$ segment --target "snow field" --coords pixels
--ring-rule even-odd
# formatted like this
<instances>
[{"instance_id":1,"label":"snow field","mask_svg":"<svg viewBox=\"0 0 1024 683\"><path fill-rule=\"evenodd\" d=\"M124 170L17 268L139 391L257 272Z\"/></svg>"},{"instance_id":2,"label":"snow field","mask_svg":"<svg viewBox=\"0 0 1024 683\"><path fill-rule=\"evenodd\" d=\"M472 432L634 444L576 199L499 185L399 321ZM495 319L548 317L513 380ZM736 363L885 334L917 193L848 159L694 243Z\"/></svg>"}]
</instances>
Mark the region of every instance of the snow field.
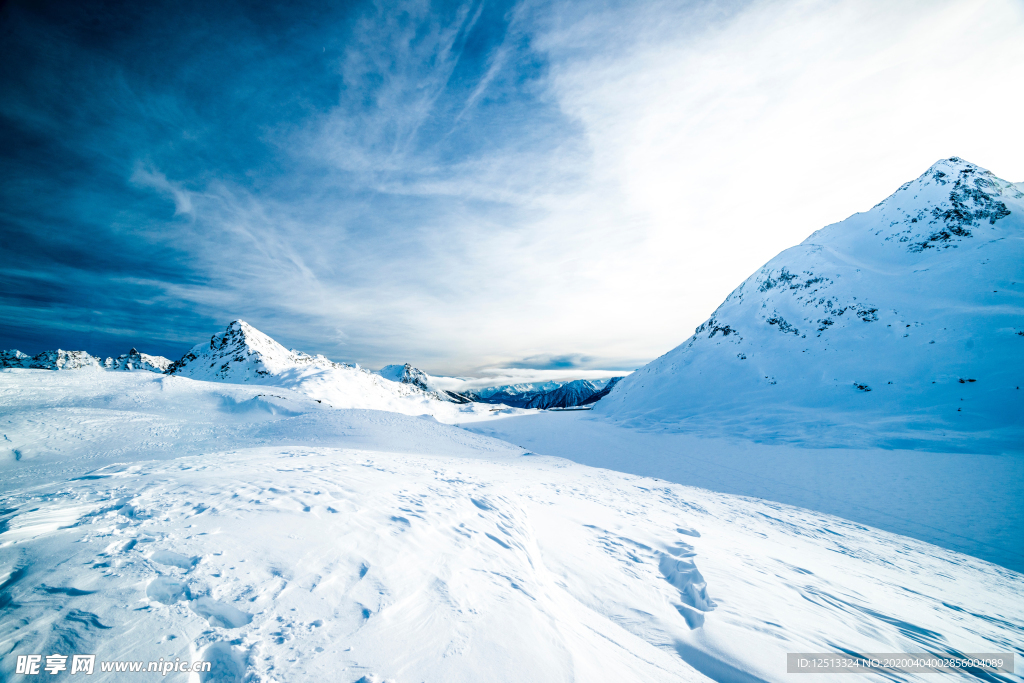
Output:
<instances>
[{"instance_id":1,"label":"snow field","mask_svg":"<svg viewBox=\"0 0 1024 683\"><path fill-rule=\"evenodd\" d=\"M263 397L266 387L221 384L132 373L0 372L0 414L7 439L24 457L4 459L5 489L0 538L0 671L8 676L13 654L96 653L100 660L206 659L215 665L203 680L586 681L784 680L786 652L835 650L977 652L1024 649L1024 576L984 561L827 515L530 454L521 448L427 419L373 411L333 410L284 389Z\"/></svg>"},{"instance_id":2,"label":"snow field","mask_svg":"<svg viewBox=\"0 0 1024 683\"><path fill-rule=\"evenodd\" d=\"M978 557L1019 572L1024 570L1024 548L1021 543L1021 530L1024 526L1024 459L1013 455L856 448L812 448L802 444L755 443L735 438L716 438L653 428L642 430L624 428L588 411L517 416L467 424L468 430L515 444L533 452L565 458L583 464L734 494L762 498L826 513Z\"/></svg>"}]
</instances>

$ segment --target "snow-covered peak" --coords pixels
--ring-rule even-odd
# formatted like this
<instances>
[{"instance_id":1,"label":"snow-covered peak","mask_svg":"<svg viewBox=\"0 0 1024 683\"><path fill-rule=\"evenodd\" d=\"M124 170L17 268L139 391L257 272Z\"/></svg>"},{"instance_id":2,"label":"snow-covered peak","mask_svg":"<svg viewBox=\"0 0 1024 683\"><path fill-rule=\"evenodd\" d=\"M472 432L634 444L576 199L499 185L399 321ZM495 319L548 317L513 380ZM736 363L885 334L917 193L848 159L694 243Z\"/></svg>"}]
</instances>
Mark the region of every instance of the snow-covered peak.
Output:
<instances>
[{"instance_id":1,"label":"snow-covered peak","mask_svg":"<svg viewBox=\"0 0 1024 683\"><path fill-rule=\"evenodd\" d=\"M410 363L396 364L386 366L380 370L378 374L391 381L414 385L426 391L432 390L429 380L429 376L425 373L417 368L413 367Z\"/></svg>"},{"instance_id":2,"label":"snow-covered peak","mask_svg":"<svg viewBox=\"0 0 1024 683\"><path fill-rule=\"evenodd\" d=\"M497 400L502 398L517 399L528 395L530 397L554 390L571 380L548 380L539 382L507 384L478 389L474 393L481 398L488 399L493 398Z\"/></svg>"},{"instance_id":3,"label":"snow-covered peak","mask_svg":"<svg viewBox=\"0 0 1024 683\"><path fill-rule=\"evenodd\" d=\"M999 222L1011 214L1007 203L1024 199L1024 194L1012 183L1002 180L987 170L957 157L937 161L917 179L905 184L869 211L819 230L806 239L801 245L816 244L876 252L876 256L900 259L903 253L919 254L956 248L965 242L996 237L1007 225Z\"/></svg>"},{"instance_id":4,"label":"snow-covered peak","mask_svg":"<svg viewBox=\"0 0 1024 683\"><path fill-rule=\"evenodd\" d=\"M414 386L443 401L463 404L472 402L471 398L463 394L438 387L433 381L431 376L408 363L401 365L396 364L386 366L377 373L382 377L393 382Z\"/></svg>"},{"instance_id":5,"label":"snow-covered peak","mask_svg":"<svg viewBox=\"0 0 1024 683\"><path fill-rule=\"evenodd\" d=\"M127 354L123 354L115 358L108 357L103 363L103 367L110 370L127 371L135 371L140 370L161 373L165 373L171 364L170 360L161 356L153 356L141 353L133 347Z\"/></svg>"},{"instance_id":6,"label":"snow-covered peak","mask_svg":"<svg viewBox=\"0 0 1024 683\"><path fill-rule=\"evenodd\" d=\"M688 341L620 382L594 411L633 421L672 424L685 429L723 430L736 435L837 445L860 443L920 447L927 440L975 450L1019 450L1024 440L1024 329L1024 194L1014 185L967 161L956 158L941 160L872 209L817 231L802 243L780 253L736 288Z\"/></svg>"},{"instance_id":7,"label":"snow-covered peak","mask_svg":"<svg viewBox=\"0 0 1024 683\"><path fill-rule=\"evenodd\" d=\"M477 405L457 406L452 404L469 402L455 394L434 392L413 382L393 381L354 365L333 362L321 355L314 356L286 348L267 335L241 320L235 320L223 332L212 336L209 342L197 345L167 369L167 373L199 380L235 383L249 383L282 387L297 390L327 406L383 410L415 415L427 414L446 421L463 421L477 414L488 415L491 408ZM410 366L399 366L402 376L413 378L424 374Z\"/></svg>"},{"instance_id":8,"label":"snow-covered peak","mask_svg":"<svg viewBox=\"0 0 1024 683\"><path fill-rule=\"evenodd\" d=\"M577 406L581 405L589 398L600 391L599 387L591 381L582 379L570 381L551 391L535 396L524 407L538 409L561 408Z\"/></svg>"},{"instance_id":9,"label":"snow-covered peak","mask_svg":"<svg viewBox=\"0 0 1024 683\"><path fill-rule=\"evenodd\" d=\"M241 320L235 320L228 325L224 332L212 335L209 342L196 345L178 361L171 363L166 372L198 379L238 383L256 381L280 374L299 366L314 366L323 368L348 367L343 364L334 363L321 355L313 356L296 351L290 351L267 335Z\"/></svg>"}]
</instances>

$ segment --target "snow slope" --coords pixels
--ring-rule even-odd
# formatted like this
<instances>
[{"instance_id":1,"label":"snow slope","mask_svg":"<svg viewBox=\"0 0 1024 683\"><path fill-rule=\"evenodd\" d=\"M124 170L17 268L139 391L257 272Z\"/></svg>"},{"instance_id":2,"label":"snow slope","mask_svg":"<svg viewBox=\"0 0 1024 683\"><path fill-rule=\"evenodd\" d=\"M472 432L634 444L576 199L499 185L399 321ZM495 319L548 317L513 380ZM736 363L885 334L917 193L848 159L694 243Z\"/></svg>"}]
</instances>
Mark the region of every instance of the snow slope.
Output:
<instances>
[{"instance_id":1,"label":"snow slope","mask_svg":"<svg viewBox=\"0 0 1024 683\"><path fill-rule=\"evenodd\" d=\"M256 384L293 389L336 408L361 408L392 411L412 415L429 414L442 421L468 420L489 415L490 408L473 404L458 406L413 384L391 381L358 366L333 362L321 355L313 356L294 350L290 351L274 340L240 319L228 324L224 332L212 336L209 342L196 345L179 360L171 364L167 371L169 375L219 382Z\"/></svg>"},{"instance_id":2,"label":"snow slope","mask_svg":"<svg viewBox=\"0 0 1024 683\"><path fill-rule=\"evenodd\" d=\"M825 228L774 258L739 286L688 341L624 379L594 408L597 413L632 424L831 446L871 445L1000 452L1024 450L1024 297L1024 194L1021 189L966 161L955 158L940 161L872 209Z\"/></svg>"},{"instance_id":3,"label":"snow slope","mask_svg":"<svg viewBox=\"0 0 1024 683\"><path fill-rule=\"evenodd\" d=\"M374 411L329 409L296 391L250 384L214 383L148 373L61 373L9 369L0 373L0 406L6 442L24 455L0 459L4 495L0 549L0 676L11 676L16 654L95 652L101 660L209 660L215 667L206 680L231 681L571 681L783 681L787 651L859 651L987 652L1024 649L1024 576L960 554L807 510L533 456L516 447L426 419ZM1019 674L989 678L1022 681Z\"/></svg>"}]
</instances>

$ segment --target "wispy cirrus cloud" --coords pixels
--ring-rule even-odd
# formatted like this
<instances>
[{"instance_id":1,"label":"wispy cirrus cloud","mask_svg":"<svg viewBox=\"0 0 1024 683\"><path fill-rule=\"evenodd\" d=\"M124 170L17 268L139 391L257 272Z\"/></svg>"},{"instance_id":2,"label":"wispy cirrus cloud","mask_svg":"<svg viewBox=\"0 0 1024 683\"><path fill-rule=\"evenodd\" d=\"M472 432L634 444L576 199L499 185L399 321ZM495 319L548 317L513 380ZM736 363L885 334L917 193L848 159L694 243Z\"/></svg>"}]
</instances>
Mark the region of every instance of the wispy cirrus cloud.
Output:
<instances>
[{"instance_id":1,"label":"wispy cirrus cloud","mask_svg":"<svg viewBox=\"0 0 1024 683\"><path fill-rule=\"evenodd\" d=\"M0 175L4 180L0 232L19 264L0 273L0 310L8 314L3 345L95 344L108 354L128 343L170 356L240 316L288 345L372 366L407 360L437 374L530 365L555 369L631 368L684 340L736 284L770 257L824 225L869 207L939 157L958 154L1011 178L1024 174L1021 138L1014 137L1015 67L1024 57L1022 6L1009 0L916 2L774 0L727 3L525 1L432 3L412 0L345 5L105 5L95 23L77 6L9 4L0 16L15 38L3 46ZM977 105L949 106L965 96Z\"/></svg>"}]
</instances>

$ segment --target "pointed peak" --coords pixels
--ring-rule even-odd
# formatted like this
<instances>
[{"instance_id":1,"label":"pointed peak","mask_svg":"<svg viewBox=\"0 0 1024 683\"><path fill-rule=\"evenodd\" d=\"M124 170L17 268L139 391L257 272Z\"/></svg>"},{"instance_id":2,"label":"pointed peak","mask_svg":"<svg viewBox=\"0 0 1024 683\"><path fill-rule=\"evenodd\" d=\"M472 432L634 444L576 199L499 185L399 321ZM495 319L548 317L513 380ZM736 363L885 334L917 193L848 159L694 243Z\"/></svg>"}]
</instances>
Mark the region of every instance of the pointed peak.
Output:
<instances>
[{"instance_id":1,"label":"pointed peak","mask_svg":"<svg viewBox=\"0 0 1024 683\"><path fill-rule=\"evenodd\" d=\"M286 349L272 338L241 319L237 319L228 324L223 333L211 336L211 348L218 346L224 347L229 344L242 344L255 347L260 347L265 351L273 350L274 353L288 353Z\"/></svg>"},{"instance_id":2,"label":"pointed peak","mask_svg":"<svg viewBox=\"0 0 1024 683\"><path fill-rule=\"evenodd\" d=\"M940 159L933 163L929 169L930 170L938 168L964 168L971 167L978 168L976 165L966 160L956 156Z\"/></svg>"},{"instance_id":3,"label":"pointed peak","mask_svg":"<svg viewBox=\"0 0 1024 683\"><path fill-rule=\"evenodd\" d=\"M922 174L921 179L932 179L939 180L945 178L955 178L965 173L972 174L990 174L988 170L961 158L955 156L936 161Z\"/></svg>"}]
</instances>

